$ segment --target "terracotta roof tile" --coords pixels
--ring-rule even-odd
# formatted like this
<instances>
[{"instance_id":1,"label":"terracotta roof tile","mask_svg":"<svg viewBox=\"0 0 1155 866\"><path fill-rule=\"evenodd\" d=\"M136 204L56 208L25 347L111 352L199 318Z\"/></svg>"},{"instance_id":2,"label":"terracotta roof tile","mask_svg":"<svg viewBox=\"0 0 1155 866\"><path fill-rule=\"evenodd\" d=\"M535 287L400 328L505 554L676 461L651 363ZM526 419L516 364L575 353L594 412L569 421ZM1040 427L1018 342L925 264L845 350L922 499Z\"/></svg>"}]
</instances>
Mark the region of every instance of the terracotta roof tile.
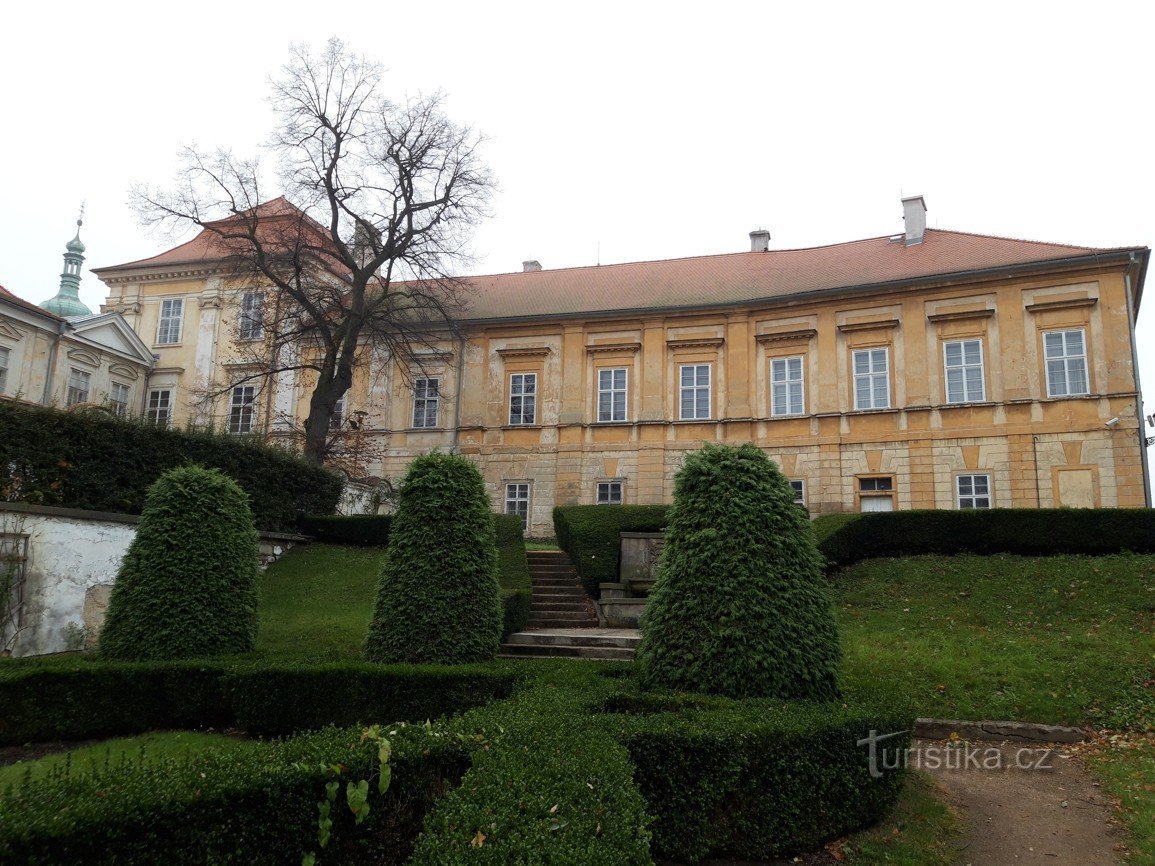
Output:
<instances>
[{"instance_id":1,"label":"terracotta roof tile","mask_svg":"<svg viewBox=\"0 0 1155 866\"><path fill-rule=\"evenodd\" d=\"M46 318L62 322L64 319L34 304L19 297L7 290L4 286L0 285L0 299L9 302L38 314Z\"/></svg>"}]
</instances>

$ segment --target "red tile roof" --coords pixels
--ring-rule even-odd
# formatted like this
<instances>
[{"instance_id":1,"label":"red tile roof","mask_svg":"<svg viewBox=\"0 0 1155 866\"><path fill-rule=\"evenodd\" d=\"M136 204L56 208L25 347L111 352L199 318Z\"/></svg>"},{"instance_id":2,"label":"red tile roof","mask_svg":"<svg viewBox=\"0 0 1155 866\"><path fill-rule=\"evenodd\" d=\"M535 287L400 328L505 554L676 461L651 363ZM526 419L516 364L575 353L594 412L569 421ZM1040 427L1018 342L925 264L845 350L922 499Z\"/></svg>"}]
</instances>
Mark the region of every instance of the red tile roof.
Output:
<instances>
[{"instance_id":1,"label":"red tile roof","mask_svg":"<svg viewBox=\"0 0 1155 866\"><path fill-rule=\"evenodd\" d=\"M49 319L55 320L59 322L64 321L64 319L34 304L19 297L7 290L4 286L0 285L0 300L9 302Z\"/></svg>"},{"instance_id":2,"label":"red tile roof","mask_svg":"<svg viewBox=\"0 0 1155 866\"><path fill-rule=\"evenodd\" d=\"M613 311L704 307L774 299L822 291L932 278L948 274L1104 254L1133 248L1101 249L1011 239L928 228L922 243L908 247L888 236L814 248L736 253L688 258L469 277L467 283L477 291L467 315L477 319L548 316Z\"/></svg>"}]
</instances>

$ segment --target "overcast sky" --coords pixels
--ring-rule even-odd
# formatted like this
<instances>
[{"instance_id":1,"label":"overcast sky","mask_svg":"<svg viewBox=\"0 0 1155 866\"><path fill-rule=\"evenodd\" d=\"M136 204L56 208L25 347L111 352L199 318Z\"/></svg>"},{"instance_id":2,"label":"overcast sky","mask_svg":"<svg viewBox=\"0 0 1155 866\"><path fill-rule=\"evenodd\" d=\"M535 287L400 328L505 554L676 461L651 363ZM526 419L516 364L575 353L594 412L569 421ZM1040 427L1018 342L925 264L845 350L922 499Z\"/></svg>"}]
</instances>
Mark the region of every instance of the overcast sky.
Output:
<instances>
[{"instance_id":1,"label":"overcast sky","mask_svg":"<svg viewBox=\"0 0 1155 866\"><path fill-rule=\"evenodd\" d=\"M1155 17L1152 3L706 3L374 3L201 2L189 6L142 3L26 4L9 13L0 42L0 76L5 94L0 151L0 284L35 303L53 295L80 201L86 201L87 266L101 267L151 255L172 244L139 228L126 200L132 182L163 183L172 178L179 146L193 142L253 153L268 133L267 78L284 64L290 42L321 44L332 34L387 65L386 87L398 96L443 90L449 115L487 135L486 158L501 186L491 219L475 234L476 272L519 270L522 259L536 258L550 268L638 260L746 250L751 228L770 228L773 249L832 243L901 231L901 195L924 194L930 226L1103 247L1155 242L1155 190L1149 122L1154 79L1146 45ZM1138 329L1143 378L1155 388L1155 294ZM80 297L95 309L104 297L103 285L86 269Z\"/></svg>"}]
</instances>

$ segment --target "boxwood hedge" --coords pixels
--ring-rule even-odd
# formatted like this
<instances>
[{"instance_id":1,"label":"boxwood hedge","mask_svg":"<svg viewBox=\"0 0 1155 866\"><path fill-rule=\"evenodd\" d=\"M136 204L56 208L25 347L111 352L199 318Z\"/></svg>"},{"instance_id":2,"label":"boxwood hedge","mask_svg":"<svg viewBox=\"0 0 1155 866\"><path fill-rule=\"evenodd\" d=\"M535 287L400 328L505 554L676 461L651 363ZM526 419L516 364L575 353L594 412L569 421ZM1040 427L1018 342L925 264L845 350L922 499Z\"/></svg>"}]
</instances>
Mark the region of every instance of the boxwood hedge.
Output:
<instances>
[{"instance_id":1,"label":"boxwood hedge","mask_svg":"<svg viewBox=\"0 0 1155 866\"><path fill-rule=\"evenodd\" d=\"M332 544L373 547L387 547L392 521L392 515L307 515L299 519L297 526L299 532L317 542Z\"/></svg>"},{"instance_id":2,"label":"boxwood hedge","mask_svg":"<svg viewBox=\"0 0 1155 866\"><path fill-rule=\"evenodd\" d=\"M668 505L637 506L596 506L557 506L552 513L558 543L574 564L588 593L593 597L598 597L600 583L618 581L620 569L620 532L660 532L667 526Z\"/></svg>"}]
</instances>

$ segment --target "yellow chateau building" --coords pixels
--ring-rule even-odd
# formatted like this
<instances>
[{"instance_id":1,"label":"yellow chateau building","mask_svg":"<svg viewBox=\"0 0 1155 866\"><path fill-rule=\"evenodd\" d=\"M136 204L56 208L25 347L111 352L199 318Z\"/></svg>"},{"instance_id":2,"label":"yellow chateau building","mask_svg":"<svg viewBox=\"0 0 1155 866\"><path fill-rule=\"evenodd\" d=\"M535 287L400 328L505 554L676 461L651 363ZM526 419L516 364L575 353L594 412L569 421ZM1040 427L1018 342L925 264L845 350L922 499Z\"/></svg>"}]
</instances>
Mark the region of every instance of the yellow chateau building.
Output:
<instances>
[{"instance_id":1,"label":"yellow chateau building","mask_svg":"<svg viewBox=\"0 0 1155 866\"><path fill-rule=\"evenodd\" d=\"M1149 255L1147 247L1097 249L927 229L922 197L904 199L904 233L808 249L770 250L768 232L752 232L750 252L550 271L526 261L521 272L470 278L471 300L462 344L448 341L428 357L419 376L403 376L388 359L370 359L343 403L342 421L355 418L379 446L372 475L397 478L412 457L434 448L456 448L480 464L497 509L522 514L532 535L552 535L551 509L557 504L668 503L683 455L707 442L754 442L778 462L811 513L889 509L1149 505L1134 331ZM205 235L151 258L95 271L110 289L104 312L119 311L158 357L148 383L145 414L178 423L211 415L231 430L276 435L307 410L308 381L283 373L266 386L242 385L205 407L194 396L224 378L260 298L230 287L229 276Z\"/></svg>"}]
</instances>

